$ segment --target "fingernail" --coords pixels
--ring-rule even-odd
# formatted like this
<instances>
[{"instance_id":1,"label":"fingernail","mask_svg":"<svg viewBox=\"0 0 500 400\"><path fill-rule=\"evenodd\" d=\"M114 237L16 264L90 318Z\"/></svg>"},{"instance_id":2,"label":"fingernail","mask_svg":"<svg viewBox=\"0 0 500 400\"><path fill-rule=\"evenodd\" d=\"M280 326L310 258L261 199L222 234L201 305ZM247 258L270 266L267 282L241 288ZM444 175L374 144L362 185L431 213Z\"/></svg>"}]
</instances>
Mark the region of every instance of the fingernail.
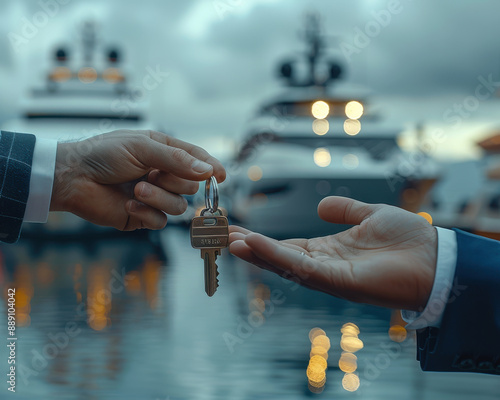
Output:
<instances>
[{"instance_id":1,"label":"fingernail","mask_svg":"<svg viewBox=\"0 0 500 400\"><path fill-rule=\"evenodd\" d=\"M145 198L150 196L152 192L152 191L150 186L146 184L142 184L142 185L140 193L141 197L145 197Z\"/></svg>"},{"instance_id":2,"label":"fingernail","mask_svg":"<svg viewBox=\"0 0 500 400\"><path fill-rule=\"evenodd\" d=\"M209 164L199 160L195 160L191 166L194 171L200 173L202 173L210 171L212 168L213 167Z\"/></svg>"},{"instance_id":3,"label":"fingernail","mask_svg":"<svg viewBox=\"0 0 500 400\"><path fill-rule=\"evenodd\" d=\"M133 212L132 213L137 211L139 206L139 204L135 201L131 201L129 204L129 212Z\"/></svg>"}]
</instances>

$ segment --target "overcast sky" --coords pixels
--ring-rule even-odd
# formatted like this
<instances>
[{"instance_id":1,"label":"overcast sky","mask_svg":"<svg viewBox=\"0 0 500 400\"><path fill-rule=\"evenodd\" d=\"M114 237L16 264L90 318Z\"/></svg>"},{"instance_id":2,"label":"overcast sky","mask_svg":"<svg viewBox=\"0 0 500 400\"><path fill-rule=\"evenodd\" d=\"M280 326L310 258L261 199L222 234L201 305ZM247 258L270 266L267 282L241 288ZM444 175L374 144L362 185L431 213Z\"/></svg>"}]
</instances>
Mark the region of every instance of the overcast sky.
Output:
<instances>
[{"instance_id":1,"label":"overcast sky","mask_svg":"<svg viewBox=\"0 0 500 400\"><path fill-rule=\"evenodd\" d=\"M38 1L0 0L0 121L15 116L17 102L48 69L52 48L59 42L75 46L78 25L85 19L95 19L99 24L99 34L104 44L118 44L123 48L128 71L134 71L137 86L148 68L159 68L170 73L164 83L150 94L152 113L157 123L178 135L201 144L212 137L240 135L245 122L263 99L277 92L281 86L275 74L278 61L304 50L298 35L306 13L312 11L320 13L333 55L345 66L347 81L367 86L393 114L409 123L425 121L430 125L451 125L441 116L449 107L473 94L480 76L493 78L500 81L500 0L396 0L397 7L388 7L393 1L367 0L185 0L146 0L68 1L49 19L28 42L13 49L8 33L22 34L26 19L31 22L43 8ZM478 135L497 123L496 110L500 111L497 101L485 100L455 130L463 135L473 132ZM369 43L347 59L338 46L354 45L358 30L373 29ZM377 15L390 16L390 21L382 26ZM41 0L47 3L58 0Z\"/></svg>"}]
</instances>

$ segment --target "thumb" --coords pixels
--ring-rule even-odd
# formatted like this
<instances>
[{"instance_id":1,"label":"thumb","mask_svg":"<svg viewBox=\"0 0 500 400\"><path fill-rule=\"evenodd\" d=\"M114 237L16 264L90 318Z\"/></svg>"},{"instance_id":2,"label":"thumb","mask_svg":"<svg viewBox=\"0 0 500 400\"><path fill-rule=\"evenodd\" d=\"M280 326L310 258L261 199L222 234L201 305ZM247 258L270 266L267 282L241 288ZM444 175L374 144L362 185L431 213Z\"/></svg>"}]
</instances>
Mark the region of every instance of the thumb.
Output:
<instances>
[{"instance_id":1,"label":"thumb","mask_svg":"<svg viewBox=\"0 0 500 400\"><path fill-rule=\"evenodd\" d=\"M369 217L374 213L381 208L381 205L371 204L364 203L353 199L343 197L331 196L323 199L318 206L318 216L325 221L332 223L355 225L359 225L365 219Z\"/></svg>"}]
</instances>

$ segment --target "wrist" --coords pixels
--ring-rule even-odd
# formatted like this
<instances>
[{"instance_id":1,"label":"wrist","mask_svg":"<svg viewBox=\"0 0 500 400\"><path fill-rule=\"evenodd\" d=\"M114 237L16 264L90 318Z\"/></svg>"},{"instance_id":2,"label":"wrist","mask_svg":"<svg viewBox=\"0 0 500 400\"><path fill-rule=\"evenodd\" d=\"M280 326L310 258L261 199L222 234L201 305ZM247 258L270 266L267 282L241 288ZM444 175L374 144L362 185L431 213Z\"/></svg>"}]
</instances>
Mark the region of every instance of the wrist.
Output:
<instances>
[{"instance_id":1,"label":"wrist","mask_svg":"<svg viewBox=\"0 0 500 400\"><path fill-rule=\"evenodd\" d=\"M78 164L78 160L76 160L76 154L72 150L72 143L58 143L57 148L56 160L54 176L54 181L50 207L50 211L72 211L72 205L74 201L75 184L77 179L76 168L75 168Z\"/></svg>"}]
</instances>

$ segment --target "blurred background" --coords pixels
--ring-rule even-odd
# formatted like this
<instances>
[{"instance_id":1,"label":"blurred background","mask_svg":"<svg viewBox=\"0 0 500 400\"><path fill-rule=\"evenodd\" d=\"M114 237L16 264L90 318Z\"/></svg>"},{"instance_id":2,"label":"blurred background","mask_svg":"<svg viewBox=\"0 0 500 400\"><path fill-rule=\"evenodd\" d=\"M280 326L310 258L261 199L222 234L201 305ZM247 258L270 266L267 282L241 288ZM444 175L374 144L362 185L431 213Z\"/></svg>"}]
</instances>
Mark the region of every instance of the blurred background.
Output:
<instances>
[{"instance_id":1,"label":"blurred background","mask_svg":"<svg viewBox=\"0 0 500 400\"><path fill-rule=\"evenodd\" d=\"M348 227L325 224L316 215L316 205L324 196L337 195L396 205L419 214L436 226L459 228L500 240L500 54L498 18L500 4L493 0L470 1L286 0L100 1L54 0L28 1L0 0L0 128L61 140L81 139L116 129L156 129L202 146L223 161L229 177L220 187L220 207L231 221L278 238L332 234ZM164 231L123 233L92 225L74 216L52 213L47 224L25 224L19 244L0 246L0 283L5 294L11 286L17 289L18 337L17 399L280 399L324 398L497 399L500 383L495 377L471 374L422 373L415 359L415 337L396 311L355 304L310 291L235 259L226 250L219 259L220 287L212 299L204 293L202 258L189 242L189 221L204 208L204 191L188 197L189 207L185 215L171 218ZM0 325L7 333L5 316Z\"/></svg>"}]
</instances>

